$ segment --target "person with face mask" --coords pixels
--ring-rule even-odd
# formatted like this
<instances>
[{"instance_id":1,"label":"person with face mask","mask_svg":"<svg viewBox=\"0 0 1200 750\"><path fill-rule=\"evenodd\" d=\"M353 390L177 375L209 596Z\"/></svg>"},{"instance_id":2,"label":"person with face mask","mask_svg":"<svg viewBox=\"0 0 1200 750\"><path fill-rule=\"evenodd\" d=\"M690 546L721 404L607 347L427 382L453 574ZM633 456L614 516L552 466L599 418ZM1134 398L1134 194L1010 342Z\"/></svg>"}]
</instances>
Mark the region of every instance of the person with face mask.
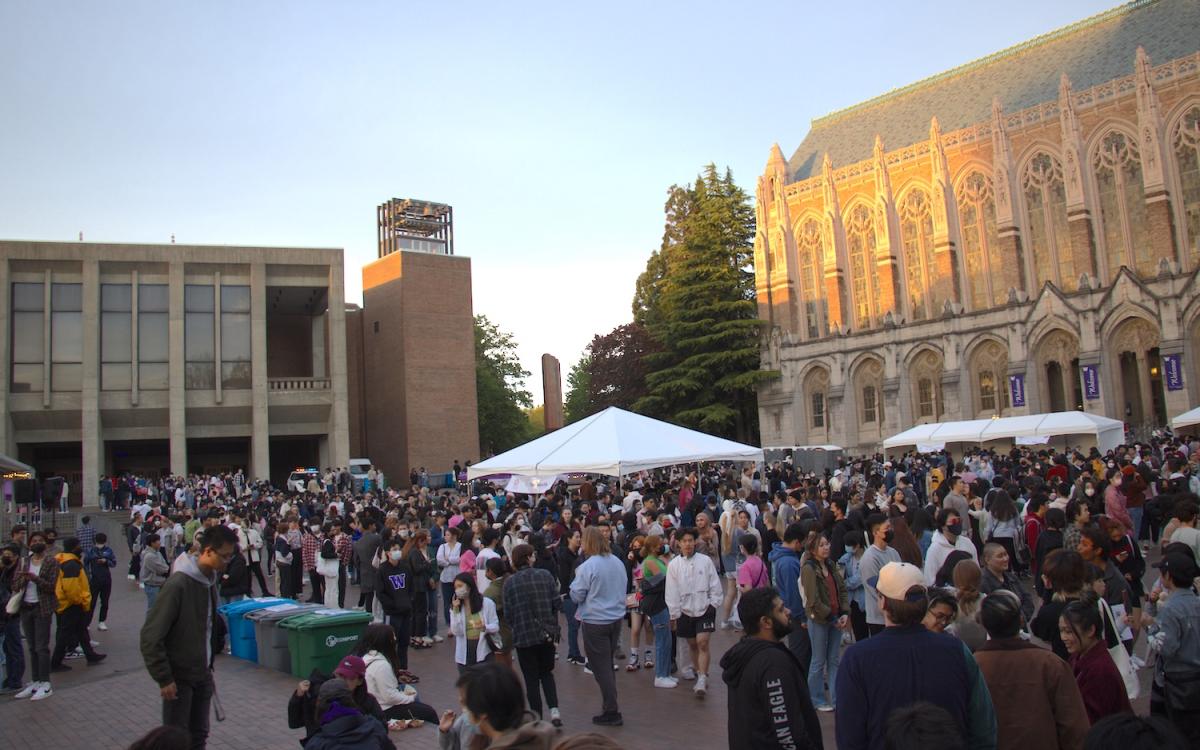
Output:
<instances>
[{"instance_id":1,"label":"person with face mask","mask_svg":"<svg viewBox=\"0 0 1200 750\"><path fill-rule=\"evenodd\" d=\"M865 608L865 620L869 635L876 635L884 629L884 618L877 605L876 593L869 582L888 563L902 561L899 552L890 546L894 536L890 521L884 514L870 514L866 520L868 545L859 562L859 576L864 586Z\"/></svg>"},{"instance_id":2,"label":"person with face mask","mask_svg":"<svg viewBox=\"0 0 1200 750\"><path fill-rule=\"evenodd\" d=\"M731 750L775 747L822 748L822 730L805 681L805 669L783 642L793 627L792 617L774 587L763 587L744 592L738 604L738 614L747 634L725 653L720 662L723 681L727 684L728 726L728 742Z\"/></svg>"},{"instance_id":3,"label":"person with face mask","mask_svg":"<svg viewBox=\"0 0 1200 750\"><path fill-rule=\"evenodd\" d=\"M978 562L977 552L973 543L963 535L964 526L962 518L956 511L950 508L944 508L938 512L936 519L939 532L935 534L925 559L924 572L926 579L926 585L934 585L938 572L942 567L950 553L957 550L968 554L971 560Z\"/></svg>"},{"instance_id":4,"label":"person with face mask","mask_svg":"<svg viewBox=\"0 0 1200 750\"><path fill-rule=\"evenodd\" d=\"M117 563L115 553L107 543L107 535L102 532L93 534L93 547L84 551L83 563L89 577L92 597L94 605L88 616L89 625L93 616L98 614L99 620L98 630L105 631L109 630L106 622L110 603L112 582L111 569L116 567Z\"/></svg>"},{"instance_id":5,"label":"person with face mask","mask_svg":"<svg viewBox=\"0 0 1200 750\"><path fill-rule=\"evenodd\" d=\"M5 679L0 688L0 695L19 692L23 688L22 680L25 669L25 661L21 633L19 613L15 615L8 615L6 608L0 607L0 632L3 642L3 652L6 664ZM19 587L13 588L20 571L20 547L11 543L0 548L0 591L3 595L3 602L7 603L8 599Z\"/></svg>"},{"instance_id":6,"label":"person with face mask","mask_svg":"<svg viewBox=\"0 0 1200 750\"><path fill-rule=\"evenodd\" d=\"M212 673L214 656L220 650L225 638L225 628L217 610L216 584L235 552L238 537L230 528L218 525L204 531L198 555L183 554L175 562L172 573L160 591L156 605L149 611L141 632L140 642L143 659L151 678L159 685L162 699L162 723L179 727L190 732L193 748L204 748L209 731L209 713L214 690Z\"/></svg>"},{"instance_id":7,"label":"person with face mask","mask_svg":"<svg viewBox=\"0 0 1200 750\"><path fill-rule=\"evenodd\" d=\"M469 667L489 659L493 650L490 641L500 646L500 623L494 601L482 595L477 587L474 575L470 573L460 573L454 580L454 590L451 606L450 632L455 636L455 660L460 675Z\"/></svg>"},{"instance_id":8,"label":"person with face mask","mask_svg":"<svg viewBox=\"0 0 1200 750\"><path fill-rule=\"evenodd\" d=\"M36 531L29 535L30 556L26 561L16 563L20 566L12 581L12 593L24 590L19 617L22 631L29 646L33 681L24 687L15 697L41 700L52 695L50 680L50 631L52 619L57 607L56 585L59 573L58 560L48 552L48 546L44 532Z\"/></svg>"},{"instance_id":9,"label":"person with face mask","mask_svg":"<svg viewBox=\"0 0 1200 750\"><path fill-rule=\"evenodd\" d=\"M378 568L378 586L377 597L386 622L392 626L396 639L397 669L408 670L408 651L411 636L412 592L415 577L408 557L414 545L412 538L402 539L397 535L383 545L384 559Z\"/></svg>"},{"instance_id":10,"label":"person with face mask","mask_svg":"<svg viewBox=\"0 0 1200 750\"><path fill-rule=\"evenodd\" d=\"M322 603L324 599L324 577L317 571L317 563L324 538L322 533L321 518L313 515L308 521L308 525L304 530L301 546L303 567L307 572L312 589L308 602L313 603Z\"/></svg>"},{"instance_id":11,"label":"person with face mask","mask_svg":"<svg viewBox=\"0 0 1200 750\"><path fill-rule=\"evenodd\" d=\"M463 710L459 716L452 711L443 712L439 725L439 747L443 750L465 750L478 747L503 748L521 748L525 750L550 750L558 738L556 728L548 722L530 719L530 713L526 711L520 684L512 670L497 664L486 664L474 667L462 674L456 684Z\"/></svg>"}]
</instances>

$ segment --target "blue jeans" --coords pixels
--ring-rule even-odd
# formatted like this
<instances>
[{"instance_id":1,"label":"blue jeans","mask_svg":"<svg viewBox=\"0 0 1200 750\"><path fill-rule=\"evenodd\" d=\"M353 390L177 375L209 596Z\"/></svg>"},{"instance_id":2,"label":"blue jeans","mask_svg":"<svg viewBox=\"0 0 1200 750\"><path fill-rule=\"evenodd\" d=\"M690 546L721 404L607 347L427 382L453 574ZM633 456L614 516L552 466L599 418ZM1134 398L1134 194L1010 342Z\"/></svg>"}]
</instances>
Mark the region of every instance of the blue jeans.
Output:
<instances>
[{"instance_id":1,"label":"blue jeans","mask_svg":"<svg viewBox=\"0 0 1200 750\"><path fill-rule=\"evenodd\" d=\"M1143 516L1144 508L1140 506L1138 507L1131 507L1127 509L1129 513L1132 523L1132 537L1135 544L1139 541L1141 537Z\"/></svg>"},{"instance_id":2,"label":"blue jeans","mask_svg":"<svg viewBox=\"0 0 1200 750\"><path fill-rule=\"evenodd\" d=\"M0 632L3 643L3 649L6 665L6 676L3 687L20 689L23 685L22 679L25 671L25 662L20 620L20 616L10 616Z\"/></svg>"},{"instance_id":3,"label":"blue jeans","mask_svg":"<svg viewBox=\"0 0 1200 750\"><path fill-rule=\"evenodd\" d=\"M583 656L580 650L578 636L580 624L575 616L579 605L568 596L563 600L563 611L566 619L567 629L568 658L574 658L582 661Z\"/></svg>"},{"instance_id":4,"label":"blue jeans","mask_svg":"<svg viewBox=\"0 0 1200 750\"><path fill-rule=\"evenodd\" d=\"M819 623L810 619L808 630L812 645L812 659L808 675L808 683L813 706L819 706L823 704L834 705L836 673L840 659L841 633L833 623ZM825 691L826 673L828 685L828 700Z\"/></svg>"},{"instance_id":5,"label":"blue jeans","mask_svg":"<svg viewBox=\"0 0 1200 750\"><path fill-rule=\"evenodd\" d=\"M159 591L161 587L147 584L144 589L147 601L147 611L149 611L153 606Z\"/></svg>"},{"instance_id":6,"label":"blue jeans","mask_svg":"<svg viewBox=\"0 0 1200 750\"><path fill-rule=\"evenodd\" d=\"M648 618L653 628L655 647L655 678L670 678L672 640L670 628L670 610L665 608L661 612Z\"/></svg>"}]
</instances>

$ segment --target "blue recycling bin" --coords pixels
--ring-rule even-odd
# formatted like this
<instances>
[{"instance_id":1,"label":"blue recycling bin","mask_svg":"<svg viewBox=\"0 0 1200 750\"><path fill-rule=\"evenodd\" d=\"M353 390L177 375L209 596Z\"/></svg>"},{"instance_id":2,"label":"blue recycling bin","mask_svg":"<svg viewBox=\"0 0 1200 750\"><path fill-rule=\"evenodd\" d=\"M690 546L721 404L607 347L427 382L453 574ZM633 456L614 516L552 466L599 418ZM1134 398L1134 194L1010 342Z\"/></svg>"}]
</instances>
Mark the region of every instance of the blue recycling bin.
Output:
<instances>
[{"instance_id":1,"label":"blue recycling bin","mask_svg":"<svg viewBox=\"0 0 1200 750\"><path fill-rule=\"evenodd\" d=\"M252 611L286 603L294 603L293 600L276 597L263 597L246 599L219 606L218 611L226 620L229 633L231 655L257 663L258 655L254 623L246 619L245 615Z\"/></svg>"}]
</instances>

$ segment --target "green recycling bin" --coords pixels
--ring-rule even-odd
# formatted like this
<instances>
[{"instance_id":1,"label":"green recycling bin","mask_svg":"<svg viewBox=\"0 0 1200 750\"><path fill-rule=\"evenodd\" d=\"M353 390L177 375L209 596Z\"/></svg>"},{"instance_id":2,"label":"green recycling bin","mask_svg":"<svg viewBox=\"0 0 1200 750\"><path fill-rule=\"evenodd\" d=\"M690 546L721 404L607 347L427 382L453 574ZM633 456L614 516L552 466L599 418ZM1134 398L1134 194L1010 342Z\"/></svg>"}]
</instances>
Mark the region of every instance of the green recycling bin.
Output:
<instances>
[{"instance_id":1,"label":"green recycling bin","mask_svg":"<svg viewBox=\"0 0 1200 750\"><path fill-rule=\"evenodd\" d=\"M277 627L287 631L292 674L304 680L315 669L330 675L343 656L349 652L372 619L371 613L347 610L322 609L288 618L279 622Z\"/></svg>"}]
</instances>

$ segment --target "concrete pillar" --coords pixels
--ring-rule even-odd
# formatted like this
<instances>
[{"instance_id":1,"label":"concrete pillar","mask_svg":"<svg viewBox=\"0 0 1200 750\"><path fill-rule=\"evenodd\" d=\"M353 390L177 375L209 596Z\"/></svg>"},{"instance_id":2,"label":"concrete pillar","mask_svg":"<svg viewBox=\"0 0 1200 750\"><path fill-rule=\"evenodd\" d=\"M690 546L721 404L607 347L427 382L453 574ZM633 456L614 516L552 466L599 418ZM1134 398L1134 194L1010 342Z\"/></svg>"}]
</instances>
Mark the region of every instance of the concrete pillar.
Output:
<instances>
[{"instance_id":1,"label":"concrete pillar","mask_svg":"<svg viewBox=\"0 0 1200 750\"><path fill-rule=\"evenodd\" d=\"M98 490L103 458L99 405L100 313L99 264L96 259L85 259L82 265L82 375L81 400L82 484L80 495L83 507L98 507L99 500Z\"/></svg>"},{"instance_id":2,"label":"concrete pillar","mask_svg":"<svg viewBox=\"0 0 1200 750\"><path fill-rule=\"evenodd\" d=\"M10 338L11 329L9 315L11 309L8 259L0 259L0 363L7 363L11 361L10 353L11 349ZM9 382L10 368L3 365L0 369L0 452L15 457L15 446L12 441L11 417L8 406Z\"/></svg>"},{"instance_id":3,"label":"concrete pillar","mask_svg":"<svg viewBox=\"0 0 1200 750\"><path fill-rule=\"evenodd\" d=\"M941 386L943 402L942 406L944 414L950 419L966 418L961 416L963 412L961 392L960 390L961 372L956 370L944 370L941 377Z\"/></svg>"},{"instance_id":4,"label":"concrete pillar","mask_svg":"<svg viewBox=\"0 0 1200 750\"><path fill-rule=\"evenodd\" d=\"M881 440L886 439L902 431L903 402L910 399L905 398L906 394L902 386L903 379L899 377L883 379L880 397L880 405L883 410L883 418L880 425L881 429Z\"/></svg>"},{"instance_id":5,"label":"concrete pillar","mask_svg":"<svg viewBox=\"0 0 1200 750\"><path fill-rule=\"evenodd\" d=\"M347 368L347 349L345 339L344 263L343 254L339 253L337 260L330 266L329 275L328 300L329 354L332 400L329 435L332 442L330 452L333 466L346 467L349 462L349 437L348 414L349 406Z\"/></svg>"},{"instance_id":6,"label":"concrete pillar","mask_svg":"<svg viewBox=\"0 0 1200 750\"><path fill-rule=\"evenodd\" d=\"M248 470L249 476L256 480L269 479L270 469L269 442L269 425L267 361L266 306L266 268L264 262L255 262L250 265L251 347L252 375L251 379L252 399L252 421L250 465Z\"/></svg>"},{"instance_id":7,"label":"concrete pillar","mask_svg":"<svg viewBox=\"0 0 1200 750\"><path fill-rule=\"evenodd\" d=\"M1144 425L1153 421L1153 409L1152 388L1149 363L1146 350L1136 351L1137 374L1139 394L1141 405L1141 418Z\"/></svg>"},{"instance_id":8,"label":"concrete pillar","mask_svg":"<svg viewBox=\"0 0 1200 750\"><path fill-rule=\"evenodd\" d=\"M314 315L311 320L312 377L317 378L327 377L328 372L326 365L326 328L328 321L328 314Z\"/></svg>"},{"instance_id":9,"label":"concrete pillar","mask_svg":"<svg viewBox=\"0 0 1200 750\"><path fill-rule=\"evenodd\" d=\"M183 261L178 258L171 260L168 271L169 295L168 329L169 339L169 362L168 366L169 380L168 398L169 420L170 468L172 475L183 476L187 474L185 361L184 299L185 269Z\"/></svg>"}]
</instances>

